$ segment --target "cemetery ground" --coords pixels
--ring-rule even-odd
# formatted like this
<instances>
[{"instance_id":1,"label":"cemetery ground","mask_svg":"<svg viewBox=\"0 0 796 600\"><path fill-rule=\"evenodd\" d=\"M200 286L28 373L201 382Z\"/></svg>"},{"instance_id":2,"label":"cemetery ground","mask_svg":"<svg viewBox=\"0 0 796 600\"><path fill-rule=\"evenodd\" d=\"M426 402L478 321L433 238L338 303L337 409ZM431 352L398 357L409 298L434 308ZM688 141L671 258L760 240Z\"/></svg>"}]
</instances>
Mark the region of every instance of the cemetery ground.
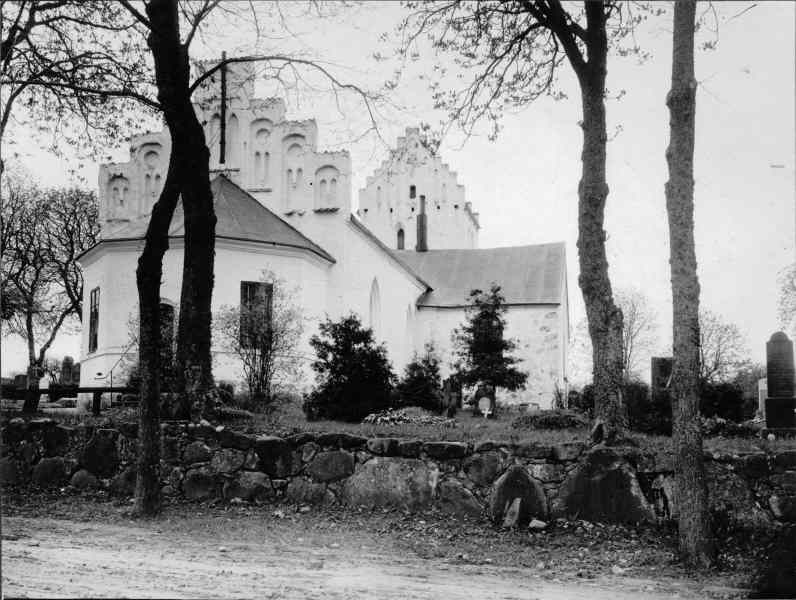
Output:
<instances>
[{"instance_id":1,"label":"cemetery ground","mask_svg":"<svg viewBox=\"0 0 796 600\"><path fill-rule=\"evenodd\" d=\"M760 540L742 537L725 540L720 566L712 572L696 574L683 569L675 559L676 537L672 529L593 524L581 521L556 521L544 532L505 530L465 520L457 520L434 510L411 513L399 510L353 510L278 504L170 503L156 520L133 519L129 502L68 491L33 496L7 496L2 506L3 590L7 596L347 598L444 598L522 599L747 598L750 578L754 577Z\"/></svg>"}]
</instances>

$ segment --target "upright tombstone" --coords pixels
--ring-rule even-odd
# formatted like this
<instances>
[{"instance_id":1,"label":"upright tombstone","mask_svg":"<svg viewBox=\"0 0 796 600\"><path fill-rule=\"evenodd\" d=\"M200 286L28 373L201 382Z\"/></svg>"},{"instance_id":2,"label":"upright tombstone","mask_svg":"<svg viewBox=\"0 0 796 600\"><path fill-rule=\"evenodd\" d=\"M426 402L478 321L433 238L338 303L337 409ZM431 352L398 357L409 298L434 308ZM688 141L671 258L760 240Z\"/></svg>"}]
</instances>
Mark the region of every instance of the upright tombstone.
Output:
<instances>
[{"instance_id":1,"label":"upright tombstone","mask_svg":"<svg viewBox=\"0 0 796 600\"><path fill-rule=\"evenodd\" d=\"M666 390L669 386L673 366L673 357L651 357L651 385L652 391Z\"/></svg>"},{"instance_id":2,"label":"upright tombstone","mask_svg":"<svg viewBox=\"0 0 796 600\"><path fill-rule=\"evenodd\" d=\"M794 369L794 359L793 344L784 332L775 332L766 344L767 364L767 397L765 405L766 426L771 429L793 428L796 424L794 416L794 389L796 373Z\"/></svg>"}]
</instances>

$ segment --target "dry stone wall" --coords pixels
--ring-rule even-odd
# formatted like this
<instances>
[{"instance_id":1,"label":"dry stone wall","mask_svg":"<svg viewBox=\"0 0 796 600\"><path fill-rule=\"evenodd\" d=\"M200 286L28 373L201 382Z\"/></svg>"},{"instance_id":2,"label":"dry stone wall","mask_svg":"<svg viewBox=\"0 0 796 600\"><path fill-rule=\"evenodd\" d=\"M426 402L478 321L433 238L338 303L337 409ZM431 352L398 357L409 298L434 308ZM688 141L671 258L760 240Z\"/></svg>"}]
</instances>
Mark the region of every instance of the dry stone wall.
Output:
<instances>
[{"instance_id":1,"label":"dry stone wall","mask_svg":"<svg viewBox=\"0 0 796 600\"><path fill-rule=\"evenodd\" d=\"M524 526L534 520L568 517L607 522L654 522L677 517L672 455L648 453L632 447L590 447L578 442L544 445L532 441L516 442L485 441L476 444L385 438L366 438L344 433L300 433L286 437L244 435L225 427L206 424L166 423L162 424L161 469L164 496L177 499L326 504L420 510L434 505L457 517L490 520L498 526ZM129 424L113 427L66 427L45 418L28 422L14 418L2 428L0 476L5 489L66 488L105 490L111 495L130 496L134 488L137 427ZM761 526L777 520L796 522L796 450L776 454L706 455L712 508L740 525Z\"/></svg>"}]
</instances>

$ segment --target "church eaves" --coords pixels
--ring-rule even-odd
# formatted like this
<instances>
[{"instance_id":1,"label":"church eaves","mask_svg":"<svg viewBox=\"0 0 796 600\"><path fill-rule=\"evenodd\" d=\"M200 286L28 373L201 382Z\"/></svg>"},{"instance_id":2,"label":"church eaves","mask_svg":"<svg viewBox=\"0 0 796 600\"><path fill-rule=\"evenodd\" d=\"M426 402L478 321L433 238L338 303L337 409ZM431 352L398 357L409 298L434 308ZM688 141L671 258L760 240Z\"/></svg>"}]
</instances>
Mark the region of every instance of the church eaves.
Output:
<instances>
[{"instance_id":1,"label":"church eaves","mask_svg":"<svg viewBox=\"0 0 796 600\"><path fill-rule=\"evenodd\" d=\"M214 199L214 207L217 218L216 231L216 239L252 242L307 250L332 263L337 262L328 252L261 204L249 194L223 175L219 175L210 183ZM83 253L82 257L99 244L130 240L144 239L149 220L149 214L115 229L95 246ZM169 238L182 238L185 233L184 213L180 202L175 211L169 231Z\"/></svg>"}]
</instances>

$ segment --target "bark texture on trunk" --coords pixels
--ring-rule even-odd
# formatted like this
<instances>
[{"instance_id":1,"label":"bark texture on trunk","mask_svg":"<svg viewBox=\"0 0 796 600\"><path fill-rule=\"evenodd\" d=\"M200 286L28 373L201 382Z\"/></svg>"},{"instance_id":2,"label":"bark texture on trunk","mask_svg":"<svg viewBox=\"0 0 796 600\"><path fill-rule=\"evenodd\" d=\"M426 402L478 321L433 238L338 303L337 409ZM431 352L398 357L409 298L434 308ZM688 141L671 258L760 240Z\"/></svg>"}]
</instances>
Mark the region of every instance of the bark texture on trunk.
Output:
<instances>
[{"instance_id":1,"label":"bark texture on trunk","mask_svg":"<svg viewBox=\"0 0 796 600\"><path fill-rule=\"evenodd\" d=\"M609 190L606 179L606 155L607 133L604 95L607 69L607 41L605 8L602 2L586 2L588 62L573 66L578 76L581 92L583 115L582 175L579 185L579 229L578 242L580 275L578 280L584 299L590 336L593 347L593 375L596 423L604 426L603 438L611 438L626 427L626 413L622 395L623 377L623 318L621 310L614 303L605 246L604 211Z\"/></svg>"},{"instance_id":2,"label":"bark texture on trunk","mask_svg":"<svg viewBox=\"0 0 796 600\"><path fill-rule=\"evenodd\" d=\"M155 61L159 100L163 108L165 120L172 139L172 157L179 171L179 184L185 218L185 239L183 273L175 358L175 386L179 394L173 417L189 419L194 403L203 399L213 384L211 353L211 304L214 279L214 249L216 220L209 178L209 154L203 130L194 110L189 89L190 70L188 48L180 43L176 0L154 0L146 6L152 29L150 45Z\"/></svg>"},{"instance_id":3,"label":"bark texture on trunk","mask_svg":"<svg viewBox=\"0 0 796 600\"><path fill-rule=\"evenodd\" d=\"M697 566L708 566L713 562L714 550L709 515L699 415L698 375L699 371L699 331L698 316L700 287L698 279L694 240L693 163L694 151L696 82L694 74L694 52L695 0L682 0L675 3L673 45L672 86L666 100L670 113L670 145L665 152L670 176L665 188L670 238L670 261L673 305L673 350L674 360L672 378L673 432L676 454L676 484L679 513L679 545L685 561Z\"/></svg>"},{"instance_id":4,"label":"bark texture on trunk","mask_svg":"<svg viewBox=\"0 0 796 600\"><path fill-rule=\"evenodd\" d=\"M183 141L173 134L178 124L180 91L188 86L189 68L187 54L180 45L177 6L173 0L154 0L145 7L152 26L148 40L153 55L158 95L172 139L172 149L167 176L159 198L153 208L145 239L144 249L138 261L137 278L140 317L139 332L139 359L141 378L139 413L139 444L135 498L136 511L144 516L157 514L161 507L159 467L160 459L160 351L161 339L159 306L163 258L168 248L168 231L180 194L181 184L186 172L178 157L182 154L176 150Z\"/></svg>"}]
</instances>

